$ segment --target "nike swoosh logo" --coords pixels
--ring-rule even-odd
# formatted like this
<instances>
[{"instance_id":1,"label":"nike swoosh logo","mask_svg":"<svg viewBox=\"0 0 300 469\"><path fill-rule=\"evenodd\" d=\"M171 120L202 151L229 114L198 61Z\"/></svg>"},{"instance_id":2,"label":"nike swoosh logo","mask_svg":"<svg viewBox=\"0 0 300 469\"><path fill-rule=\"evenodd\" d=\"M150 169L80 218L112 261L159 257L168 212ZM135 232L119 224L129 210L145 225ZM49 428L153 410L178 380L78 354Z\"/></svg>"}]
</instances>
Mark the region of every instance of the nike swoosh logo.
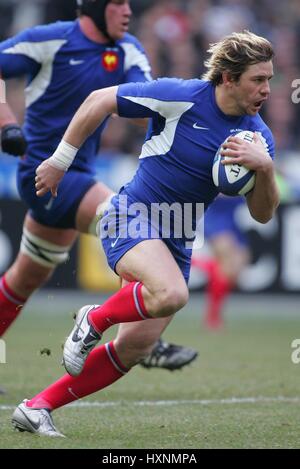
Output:
<instances>
[{"instance_id":1,"label":"nike swoosh logo","mask_svg":"<svg viewBox=\"0 0 300 469\"><path fill-rule=\"evenodd\" d=\"M85 62L83 61L85 60L79 60L71 59L69 63L71 64L69 65L76 66L74 65L79 65Z\"/></svg>"},{"instance_id":2,"label":"nike swoosh logo","mask_svg":"<svg viewBox=\"0 0 300 469\"><path fill-rule=\"evenodd\" d=\"M111 325L112 325L116 324L110 320L111 319L107 317L105 318L107 322Z\"/></svg>"},{"instance_id":3,"label":"nike swoosh logo","mask_svg":"<svg viewBox=\"0 0 300 469\"><path fill-rule=\"evenodd\" d=\"M114 248L119 240L120 238L120 236L118 236L118 237L115 241L111 243L111 247Z\"/></svg>"},{"instance_id":4,"label":"nike swoosh logo","mask_svg":"<svg viewBox=\"0 0 300 469\"><path fill-rule=\"evenodd\" d=\"M75 342L79 342L81 339L81 337L79 337L78 333L81 329L81 325L84 319L84 316L83 316L80 322L81 323L76 324L77 328L74 332L72 338L73 341Z\"/></svg>"},{"instance_id":5,"label":"nike swoosh logo","mask_svg":"<svg viewBox=\"0 0 300 469\"><path fill-rule=\"evenodd\" d=\"M34 418L30 417L30 420L27 416L23 411L21 408L20 410L26 419L32 427L36 430L38 430L40 425L40 419L36 420Z\"/></svg>"},{"instance_id":6,"label":"nike swoosh logo","mask_svg":"<svg viewBox=\"0 0 300 469\"><path fill-rule=\"evenodd\" d=\"M194 129L203 130L210 130L210 129L205 127L199 126L198 127L197 123L194 123L193 127Z\"/></svg>"},{"instance_id":7,"label":"nike swoosh logo","mask_svg":"<svg viewBox=\"0 0 300 469\"><path fill-rule=\"evenodd\" d=\"M44 206L47 211L51 210L53 203L55 198L53 197L52 196L49 200L49 202Z\"/></svg>"},{"instance_id":8,"label":"nike swoosh logo","mask_svg":"<svg viewBox=\"0 0 300 469\"><path fill-rule=\"evenodd\" d=\"M74 342L78 342L83 339L81 338L83 337L79 337L78 333L81 329L82 330L81 326L85 318L85 316L84 314L80 322L81 323L75 324L77 325L77 329L75 330L73 334L72 339ZM86 336L86 341L89 342L90 340L90 336L91 336L93 340L99 340L99 336L98 335L94 335L93 332L95 332L87 317L87 321L90 327L90 331L87 337ZM88 314L97 306L92 304L88 310ZM85 342L84 342L82 343L87 343Z\"/></svg>"},{"instance_id":9,"label":"nike swoosh logo","mask_svg":"<svg viewBox=\"0 0 300 469\"><path fill-rule=\"evenodd\" d=\"M68 387L68 389L69 393L77 399L80 399L80 397L76 395L73 391L71 387Z\"/></svg>"}]
</instances>

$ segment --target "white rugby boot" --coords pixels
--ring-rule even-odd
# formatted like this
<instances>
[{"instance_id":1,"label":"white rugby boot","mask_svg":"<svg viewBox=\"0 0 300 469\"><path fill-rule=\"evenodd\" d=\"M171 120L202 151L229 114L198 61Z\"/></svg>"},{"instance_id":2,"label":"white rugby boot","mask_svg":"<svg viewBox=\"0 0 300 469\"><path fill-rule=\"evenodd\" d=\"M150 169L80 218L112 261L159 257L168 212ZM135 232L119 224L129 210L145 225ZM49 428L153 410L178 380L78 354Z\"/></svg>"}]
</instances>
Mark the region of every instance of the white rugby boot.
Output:
<instances>
[{"instance_id":1,"label":"white rugby boot","mask_svg":"<svg viewBox=\"0 0 300 469\"><path fill-rule=\"evenodd\" d=\"M21 432L27 432L39 434L40 436L57 437L66 437L56 429L53 422L51 414L49 410L44 408L42 409L37 409L31 408L26 406L27 399L25 399L15 410L12 417L12 423L15 429Z\"/></svg>"},{"instance_id":2,"label":"white rugby boot","mask_svg":"<svg viewBox=\"0 0 300 469\"><path fill-rule=\"evenodd\" d=\"M75 325L67 339L64 346L63 357L63 364L67 372L72 376L78 376L82 370L85 362L89 354L101 338L101 334L99 334L89 322L88 317L89 312L98 307L100 305L85 305L78 312L75 321Z\"/></svg>"}]
</instances>

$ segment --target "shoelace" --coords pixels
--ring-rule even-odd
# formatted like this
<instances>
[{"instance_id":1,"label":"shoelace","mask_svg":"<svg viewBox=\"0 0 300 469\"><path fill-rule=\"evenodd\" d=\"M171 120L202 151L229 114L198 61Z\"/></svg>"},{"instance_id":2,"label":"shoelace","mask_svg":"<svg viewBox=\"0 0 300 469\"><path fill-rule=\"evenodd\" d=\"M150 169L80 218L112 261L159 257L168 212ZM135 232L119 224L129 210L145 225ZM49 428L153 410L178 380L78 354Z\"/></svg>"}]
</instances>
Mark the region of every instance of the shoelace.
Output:
<instances>
[{"instance_id":1,"label":"shoelace","mask_svg":"<svg viewBox=\"0 0 300 469\"><path fill-rule=\"evenodd\" d=\"M94 347L94 346L97 341L96 339L95 341L90 343L87 345L83 345L80 351L80 354L84 356L85 355L89 352L92 347Z\"/></svg>"},{"instance_id":2,"label":"shoelace","mask_svg":"<svg viewBox=\"0 0 300 469\"><path fill-rule=\"evenodd\" d=\"M100 337L95 337L91 331L91 330L87 333L86 339L91 335L94 340L95 341L91 341L90 344L85 344L83 341L84 348L91 346L89 345L91 344L92 345L99 340ZM81 341L84 335L84 329L80 326L82 325L77 325L77 330L76 332ZM88 323L90 328L92 327L89 322L87 317L87 321ZM81 332L81 337L79 336L79 332ZM98 333L97 335L99 335Z\"/></svg>"}]
</instances>

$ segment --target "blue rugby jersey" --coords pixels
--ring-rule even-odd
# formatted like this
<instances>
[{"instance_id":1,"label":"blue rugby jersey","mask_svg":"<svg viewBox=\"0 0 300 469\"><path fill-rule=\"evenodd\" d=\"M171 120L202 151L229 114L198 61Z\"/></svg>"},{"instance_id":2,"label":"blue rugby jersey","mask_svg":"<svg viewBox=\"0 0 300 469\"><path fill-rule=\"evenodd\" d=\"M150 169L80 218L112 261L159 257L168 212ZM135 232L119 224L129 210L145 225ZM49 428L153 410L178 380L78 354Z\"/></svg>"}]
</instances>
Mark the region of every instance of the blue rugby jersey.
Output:
<instances>
[{"instance_id":1,"label":"blue rugby jersey","mask_svg":"<svg viewBox=\"0 0 300 469\"><path fill-rule=\"evenodd\" d=\"M124 84L119 86L117 96L119 114L124 117L152 117L140 157L140 163L137 171L132 181L123 189L136 200L146 203L158 202L203 203L207 207L219 192L212 181L212 167L215 154L219 147L228 136L243 130L259 131L265 140L265 145L271 157L274 158L274 140L270 130L259 115L253 116L229 116L224 114L217 105L215 97L215 89L211 82L196 79L192 80L168 79L164 78L147 83Z\"/></svg>"},{"instance_id":2,"label":"blue rugby jersey","mask_svg":"<svg viewBox=\"0 0 300 469\"><path fill-rule=\"evenodd\" d=\"M23 75L27 75L27 87L25 91L26 103L26 116L24 128L25 135L28 142L27 161L32 160L35 165L52 154L57 147L74 114L82 103L92 91L128 82L147 81L151 79L149 64L142 47L134 36L127 34L113 45L99 44L90 40L82 33L78 21L71 22L59 22L44 26L39 26L26 30L15 37L0 43L0 72L4 79ZM105 126L105 121L80 149L72 167L90 172L93 165L93 161L98 150L101 132Z\"/></svg>"}]
</instances>

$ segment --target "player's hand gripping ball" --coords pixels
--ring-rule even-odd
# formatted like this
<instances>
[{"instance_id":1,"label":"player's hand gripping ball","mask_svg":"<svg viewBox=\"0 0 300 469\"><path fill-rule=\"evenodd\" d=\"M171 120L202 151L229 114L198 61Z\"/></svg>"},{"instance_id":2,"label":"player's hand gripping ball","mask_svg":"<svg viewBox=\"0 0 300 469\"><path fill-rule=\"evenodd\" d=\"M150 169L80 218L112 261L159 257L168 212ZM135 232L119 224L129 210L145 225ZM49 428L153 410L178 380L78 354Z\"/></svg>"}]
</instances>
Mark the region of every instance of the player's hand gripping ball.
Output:
<instances>
[{"instance_id":1,"label":"player's hand gripping ball","mask_svg":"<svg viewBox=\"0 0 300 469\"><path fill-rule=\"evenodd\" d=\"M253 189L255 182L255 171L251 170L240 164L232 164L224 165L221 163L222 159L226 159L228 157L221 155L223 143L219 148L214 158L212 174L214 183L221 193L231 196L244 195ZM234 135L235 136L252 144L254 133L251 131L242 131ZM224 143L228 140L226 139Z\"/></svg>"}]
</instances>

